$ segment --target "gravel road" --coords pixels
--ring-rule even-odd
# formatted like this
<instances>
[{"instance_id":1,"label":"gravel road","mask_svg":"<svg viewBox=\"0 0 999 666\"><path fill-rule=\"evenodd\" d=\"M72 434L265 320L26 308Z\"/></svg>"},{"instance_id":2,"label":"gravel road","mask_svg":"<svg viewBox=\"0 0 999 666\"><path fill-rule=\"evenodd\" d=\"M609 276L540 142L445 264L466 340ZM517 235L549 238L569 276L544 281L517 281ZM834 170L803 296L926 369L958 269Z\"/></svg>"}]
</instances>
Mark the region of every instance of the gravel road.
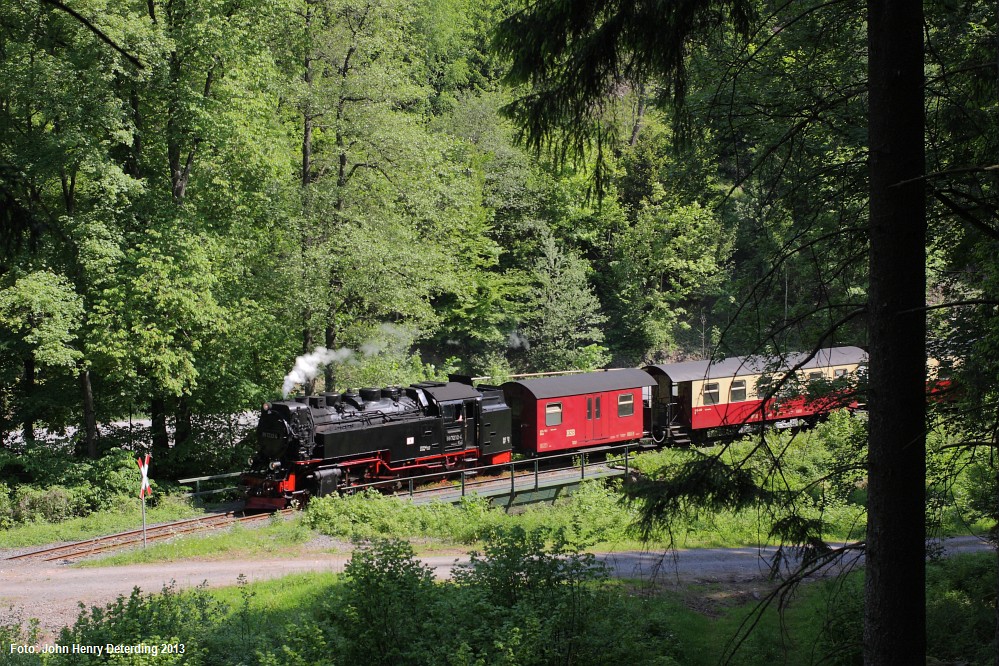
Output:
<instances>
[{"instance_id":1,"label":"gravel road","mask_svg":"<svg viewBox=\"0 0 999 666\"><path fill-rule=\"evenodd\" d=\"M0 559L0 623L7 618L38 618L45 633L50 636L76 619L80 603L102 605L138 587L147 592L155 592L174 581L179 589L206 583L211 587L234 585L241 574L251 581L263 580L300 572L342 572L350 555L313 552L291 558L208 561L187 561L99 568L76 568L63 564ZM773 548L726 548L714 549L680 550L666 553L635 551L596 554L598 558L609 566L613 575L672 585L700 583L737 587L762 585L767 582L774 553ZM446 578L456 564L469 561L465 554L451 553L420 558L441 578ZM945 541L944 548L947 554L988 548L988 544L975 537L961 537ZM850 558L840 566L855 566L859 561ZM1 559L15 554L0 551Z\"/></svg>"}]
</instances>

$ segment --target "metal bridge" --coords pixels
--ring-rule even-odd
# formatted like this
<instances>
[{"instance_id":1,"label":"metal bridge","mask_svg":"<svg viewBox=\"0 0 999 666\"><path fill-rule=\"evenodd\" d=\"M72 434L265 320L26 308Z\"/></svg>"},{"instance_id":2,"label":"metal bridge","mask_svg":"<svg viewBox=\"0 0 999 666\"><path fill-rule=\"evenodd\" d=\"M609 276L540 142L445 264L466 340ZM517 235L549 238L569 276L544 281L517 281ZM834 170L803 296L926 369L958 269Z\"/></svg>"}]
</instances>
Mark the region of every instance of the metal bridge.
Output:
<instances>
[{"instance_id":1,"label":"metal bridge","mask_svg":"<svg viewBox=\"0 0 999 666\"><path fill-rule=\"evenodd\" d=\"M382 490L393 489L395 496L409 499L418 504L434 502L460 503L464 497L474 496L488 499L493 506L513 507L538 502L552 501L563 494L568 494L583 481L626 476L631 472L631 456L650 447L632 444L588 450L584 453L579 452L519 460L503 464L465 470L435 473L389 482L381 482L355 486L355 490L370 487Z\"/></svg>"}]
</instances>

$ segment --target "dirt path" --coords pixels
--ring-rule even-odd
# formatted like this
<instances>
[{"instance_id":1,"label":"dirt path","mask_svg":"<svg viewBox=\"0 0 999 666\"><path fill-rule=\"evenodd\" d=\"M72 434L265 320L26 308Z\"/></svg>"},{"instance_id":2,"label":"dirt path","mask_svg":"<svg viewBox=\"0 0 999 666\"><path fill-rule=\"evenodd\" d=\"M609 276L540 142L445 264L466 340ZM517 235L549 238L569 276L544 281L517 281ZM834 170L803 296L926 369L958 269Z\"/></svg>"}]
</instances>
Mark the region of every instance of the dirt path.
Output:
<instances>
[{"instance_id":1,"label":"dirt path","mask_svg":"<svg viewBox=\"0 0 999 666\"><path fill-rule=\"evenodd\" d=\"M211 587L233 586L241 575L254 582L300 572L342 572L350 555L315 552L284 559L259 559L173 562L112 567L76 568L63 564L0 560L0 623L9 618L38 618L44 631L51 636L64 626L72 624L79 612L79 604L102 605L138 587L145 592L156 592L173 581L178 588L190 588L206 582ZM752 589L767 587L774 549L766 548L685 549L671 553L633 551L597 554L598 558L610 567L613 575L679 586L700 583ZM468 562L467 556L455 553L421 557L440 579L448 577L456 563ZM986 549L987 545L973 536L947 540L945 547L947 553ZM858 561L847 561L843 566L855 566Z\"/></svg>"}]
</instances>

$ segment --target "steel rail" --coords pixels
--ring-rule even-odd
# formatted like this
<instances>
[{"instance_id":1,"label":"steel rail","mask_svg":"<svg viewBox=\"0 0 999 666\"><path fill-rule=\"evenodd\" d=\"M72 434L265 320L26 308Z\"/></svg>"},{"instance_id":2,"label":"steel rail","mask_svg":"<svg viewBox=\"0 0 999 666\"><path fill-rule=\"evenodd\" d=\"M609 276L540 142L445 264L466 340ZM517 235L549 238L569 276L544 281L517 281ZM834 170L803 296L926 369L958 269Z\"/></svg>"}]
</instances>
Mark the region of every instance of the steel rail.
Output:
<instances>
[{"instance_id":1,"label":"steel rail","mask_svg":"<svg viewBox=\"0 0 999 666\"><path fill-rule=\"evenodd\" d=\"M7 560L38 559L43 561L72 560L112 550L130 547L143 542L143 529L136 529L118 533L38 550L6 558ZM160 541L187 534L206 531L229 526L239 523L251 523L269 519L273 514L268 513L239 516L234 511L212 516L204 516L176 521L146 528L146 537L148 541ZM291 513L295 509L285 509L277 514L282 515Z\"/></svg>"}]
</instances>

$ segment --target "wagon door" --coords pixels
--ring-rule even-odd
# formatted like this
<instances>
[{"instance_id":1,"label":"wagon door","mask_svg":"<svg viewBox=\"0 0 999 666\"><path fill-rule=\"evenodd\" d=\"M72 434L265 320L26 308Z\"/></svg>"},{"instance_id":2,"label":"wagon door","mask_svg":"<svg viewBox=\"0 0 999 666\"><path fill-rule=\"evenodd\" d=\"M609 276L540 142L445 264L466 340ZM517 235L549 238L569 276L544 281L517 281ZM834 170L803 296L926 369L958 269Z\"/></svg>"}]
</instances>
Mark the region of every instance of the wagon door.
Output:
<instances>
[{"instance_id":1,"label":"wagon door","mask_svg":"<svg viewBox=\"0 0 999 666\"><path fill-rule=\"evenodd\" d=\"M693 400L692 381L684 381L686 382L675 383L672 385L674 393L672 407L676 411L671 415L672 422L689 427L693 426L693 413L692 404Z\"/></svg>"},{"instance_id":2,"label":"wagon door","mask_svg":"<svg viewBox=\"0 0 999 666\"><path fill-rule=\"evenodd\" d=\"M586 397L586 437L587 441L599 440L604 437L602 401L600 395L590 395Z\"/></svg>"}]
</instances>

